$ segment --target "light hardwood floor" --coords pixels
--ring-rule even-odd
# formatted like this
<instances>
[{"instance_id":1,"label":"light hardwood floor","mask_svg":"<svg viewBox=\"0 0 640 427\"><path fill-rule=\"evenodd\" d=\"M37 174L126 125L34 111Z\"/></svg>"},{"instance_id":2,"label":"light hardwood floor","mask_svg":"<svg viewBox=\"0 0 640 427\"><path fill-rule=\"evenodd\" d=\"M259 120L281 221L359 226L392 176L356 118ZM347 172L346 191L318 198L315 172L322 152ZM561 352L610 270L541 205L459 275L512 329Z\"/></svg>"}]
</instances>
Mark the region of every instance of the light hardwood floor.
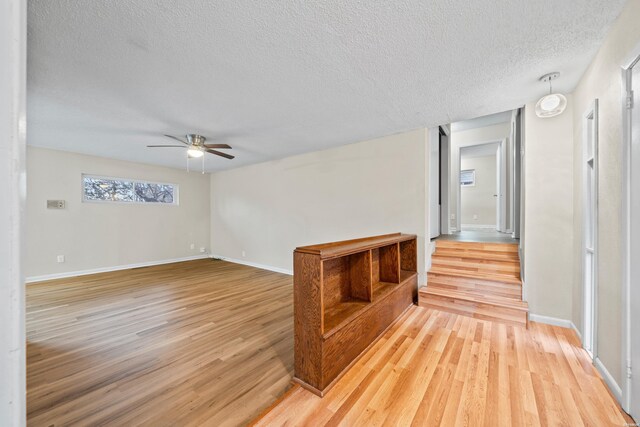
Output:
<instances>
[{"instance_id":1,"label":"light hardwood floor","mask_svg":"<svg viewBox=\"0 0 640 427\"><path fill-rule=\"evenodd\" d=\"M293 366L292 277L219 261L202 260L27 285L28 381L28 425L33 426L98 425L203 426L240 425L248 423L289 389ZM631 420L625 419L593 368L572 331L531 322L528 330L412 306L333 388L323 400L296 386L257 423L265 425L456 425L619 425Z\"/></svg>"},{"instance_id":2,"label":"light hardwood floor","mask_svg":"<svg viewBox=\"0 0 640 427\"><path fill-rule=\"evenodd\" d=\"M27 338L28 425L34 426L101 425L128 426L134 425L167 426L207 425L214 426L247 424L289 388L293 370L293 311L292 277L221 261L199 260L187 262L31 284L27 286Z\"/></svg>"},{"instance_id":3,"label":"light hardwood floor","mask_svg":"<svg viewBox=\"0 0 640 427\"><path fill-rule=\"evenodd\" d=\"M623 414L609 393L571 330L532 322L529 329L485 321L420 307L412 307L357 363L323 399L297 386L255 424L262 426L319 426L323 425L364 426L384 425L395 426L522 426L526 425L607 426L622 426L632 420Z\"/></svg>"}]
</instances>

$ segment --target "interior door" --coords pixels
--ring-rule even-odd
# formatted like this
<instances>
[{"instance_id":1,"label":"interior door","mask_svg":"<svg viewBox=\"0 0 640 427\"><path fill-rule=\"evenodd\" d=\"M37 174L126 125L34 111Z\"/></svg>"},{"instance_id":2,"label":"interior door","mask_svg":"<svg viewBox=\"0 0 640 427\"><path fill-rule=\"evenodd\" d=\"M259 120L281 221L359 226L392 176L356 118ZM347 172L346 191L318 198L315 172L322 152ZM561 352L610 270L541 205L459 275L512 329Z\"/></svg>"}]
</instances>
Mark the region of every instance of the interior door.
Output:
<instances>
[{"instance_id":1,"label":"interior door","mask_svg":"<svg viewBox=\"0 0 640 427\"><path fill-rule=\"evenodd\" d=\"M640 420L640 334L637 329L640 322L640 264L638 260L640 256L640 62L637 62L632 71L633 105L631 112L631 145L630 194L631 198L630 203L631 212L630 219L631 224L630 237L630 308L631 340L630 345L632 373L631 386L630 413L635 420Z\"/></svg>"}]
</instances>

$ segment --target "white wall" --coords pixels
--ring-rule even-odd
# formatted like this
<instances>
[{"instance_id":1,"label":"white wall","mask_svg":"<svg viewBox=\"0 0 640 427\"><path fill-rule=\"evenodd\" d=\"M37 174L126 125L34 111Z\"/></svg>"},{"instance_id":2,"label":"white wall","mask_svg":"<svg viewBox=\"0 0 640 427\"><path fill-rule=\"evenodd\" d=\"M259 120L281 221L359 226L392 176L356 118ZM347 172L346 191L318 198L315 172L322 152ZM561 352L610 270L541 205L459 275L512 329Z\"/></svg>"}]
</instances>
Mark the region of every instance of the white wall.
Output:
<instances>
[{"instance_id":1,"label":"white wall","mask_svg":"<svg viewBox=\"0 0 640 427\"><path fill-rule=\"evenodd\" d=\"M568 108L562 115L552 118L540 119L535 114L535 102L525 105L525 125L526 153L524 158L526 190L524 195L526 221L524 225L526 237L524 249L526 254L525 272L525 298L528 302L532 314L565 319L572 319L573 249L574 230L573 225L573 104L572 97L568 96Z\"/></svg>"},{"instance_id":2,"label":"white wall","mask_svg":"<svg viewBox=\"0 0 640 427\"><path fill-rule=\"evenodd\" d=\"M622 171L622 110L623 84L621 74L621 63L640 42L640 26L637 21L640 16L640 0L630 0L613 26L605 41L574 92L573 130L574 134L573 142L575 193L573 208L575 212L573 228L576 237L573 248L574 323L582 331L582 268L581 263L582 191L582 117L594 99L599 98L599 149L598 284L598 321L597 328L598 356L620 387L623 378L622 333L622 232L621 224L623 176ZM637 328L632 330L637 334Z\"/></svg>"},{"instance_id":3,"label":"white wall","mask_svg":"<svg viewBox=\"0 0 640 427\"><path fill-rule=\"evenodd\" d=\"M461 212L463 225L491 225L496 226L496 218L497 212L495 195L497 190L497 168L496 155L473 157L468 158L462 157L461 162L462 170L466 170L471 169L475 170L475 186L469 186L461 187Z\"/></svg>"},{"instance_id":4,"label":"white wall","mask_svg":"<svg viewBox=\"0 0 640 427\"><path fill-rule=\"evenodd\" d=\"M0 192L2 199L0 208L0 425L16 427L24 426L26 422L26 374L25 303L22 260L24 251L23 221L25 197L25 157L26 45L27 17L26 0L8 0L0 2Z\"/></svg>"},{"instance_id":5,"label":"white wall","mask_svg":"<svg viewBox=\"0 0 640 427\"><path fill-rule=\"evenodd\" d=\"M405 133L212 174L211 179L211 237L213 254L224 257L286 270L292 270L293 249L298 246L397 232L418 234L419 240L419 269L421 283L425 277L425 237L428 231L428 211L427 207L428 167L427 130L421 129Z\"/></svg>"},{"instance_id":6,"label":"white wall","mask_svg":"<svg viewBox=\"0 0 640 427\"><path fill-rule=\"evenodd\" d=\"M511 167L510 141L511 123L502 123L494 125L462 131L452 132L451 137L451 175L450 198L450 205L449 212L457 215L455 220L451 220L451 226L455 227L460 224L459 218L458 195L460 190L459 181L459 151L461 147L474 145L507 139L506 147L508 163L508 172ZM507 179L506 193L505 197L509 196L509 183ZM510 201L506 198L507 208ZM509 220L506 228L510 227ZM507 219L511 215L507 213Z\"/></svg>"},{"instance_id":7,"label":"white wall","mask_svg":"<svg viewBox=\"0 0 640 427\"><path fill-rule=\"evenodd\" d=\"M210 205L209 176L175 169L127 162L46 149L29 147L27 151L27 234L26 275L30 278L118 266L162 261L200 255L199 247L210 247ZM82 202L81 177L83 173L172 183L179 184L179 206L172 206L113 203L96 203ZM66 199L67 207L63 210L46 209L46 199ZM57 263L56 255L65 255L65 263ZM196 249L189 249L192 242Z\"/></svg>"}]
</instances>

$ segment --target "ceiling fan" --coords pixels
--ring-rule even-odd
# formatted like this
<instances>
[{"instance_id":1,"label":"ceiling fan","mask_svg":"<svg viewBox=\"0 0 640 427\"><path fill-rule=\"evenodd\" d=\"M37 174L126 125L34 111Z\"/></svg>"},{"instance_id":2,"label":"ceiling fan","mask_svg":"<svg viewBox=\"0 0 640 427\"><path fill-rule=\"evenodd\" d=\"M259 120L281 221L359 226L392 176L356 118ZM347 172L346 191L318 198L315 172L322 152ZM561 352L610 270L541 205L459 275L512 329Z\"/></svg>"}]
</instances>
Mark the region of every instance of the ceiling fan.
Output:
<instances>
[{"instance_id":1,"label":"ceiling fan","mask_svg":"<svg viewBox=\"0 0 640 427\"><path fill-rule=\"evenodd\" d=\"M188 157L193 158L198 158L203 156L205 152L217 155L229 159L233 159L235 156L216 150L217 149L232 149L232 147L227 144L209 144L205 143L206 137L196 134L187 134L186 136L187 142L175 136L165 134L164 136L171 138L180 142L185 145L147 145L147 147L154 148L166 147L177 148L186 148Z\"/></svg>"}]
</instances>

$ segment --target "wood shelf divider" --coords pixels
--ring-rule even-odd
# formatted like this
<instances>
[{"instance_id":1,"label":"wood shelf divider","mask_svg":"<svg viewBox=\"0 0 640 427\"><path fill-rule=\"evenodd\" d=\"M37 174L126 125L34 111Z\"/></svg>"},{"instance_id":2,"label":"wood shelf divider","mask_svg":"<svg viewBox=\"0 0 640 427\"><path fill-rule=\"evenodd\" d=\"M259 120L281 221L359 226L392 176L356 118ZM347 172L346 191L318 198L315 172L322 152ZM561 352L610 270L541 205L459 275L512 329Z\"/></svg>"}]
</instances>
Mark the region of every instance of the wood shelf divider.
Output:
<instances>
[{"instance_id":1,"label":"wood shelf divider","mask_svg":"<svg viewBox=\"0 0 640 427\"><path fill-rule=\"evenodd\" d=\"M301 247L294 250L294 289L295 375L294 380L306 388L321 396L342 376L355 361L391 324L403 312L411 305L417 294L417 236L397 233L380 236Z\"/></svg>"}]
</instances>

